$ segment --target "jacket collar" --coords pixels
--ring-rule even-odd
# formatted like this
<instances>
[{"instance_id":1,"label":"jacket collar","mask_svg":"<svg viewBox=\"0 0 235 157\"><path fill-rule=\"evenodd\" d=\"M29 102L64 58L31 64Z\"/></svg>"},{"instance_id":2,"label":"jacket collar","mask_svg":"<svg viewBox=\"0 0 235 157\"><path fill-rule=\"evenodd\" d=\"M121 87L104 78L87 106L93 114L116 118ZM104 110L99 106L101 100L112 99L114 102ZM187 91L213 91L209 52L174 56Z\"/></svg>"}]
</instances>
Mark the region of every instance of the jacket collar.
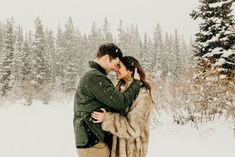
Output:
<instances>
[{"instance_id":1,"label":"jacket collar","mask_svg":"<svg viewBox=\"0 0 235 157\"><path fill-rule=\"evenodd\" d=\"M89 61L89 65L91 68L95 68L96 69L105 75L107 75L107 74L104 68L103 68L97 63L93 61Z\"/></svg>"}]
</instances>

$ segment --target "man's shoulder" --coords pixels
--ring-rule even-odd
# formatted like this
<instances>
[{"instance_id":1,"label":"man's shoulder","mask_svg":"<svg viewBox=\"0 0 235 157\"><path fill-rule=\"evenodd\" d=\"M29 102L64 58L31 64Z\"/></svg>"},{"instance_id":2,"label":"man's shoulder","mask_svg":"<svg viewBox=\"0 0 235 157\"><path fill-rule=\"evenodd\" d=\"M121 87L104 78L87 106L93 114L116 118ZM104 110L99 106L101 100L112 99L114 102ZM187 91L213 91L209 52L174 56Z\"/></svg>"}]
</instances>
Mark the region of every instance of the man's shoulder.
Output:
<instances>
[{"instance_id":1,"label":"man's shoulder","mask_svg":"<svg viewBox=\"0 0 235 157\"><path fill-rule=\"evenodd\" d=\"M89 81L93 80L97 78L101 78L102 80L102 78L107 79L107 76L103 74L103 73L96 69L92 68L90 69L84 73L82 77L81 76L81 81L85 81L83 80Z\"/></svg>"},{"instance_id":2,"label":"man's shoulder","mask_svg":"<svg viewBox=\"0 0 235 157\"><path fill-rule=\"evenodd\" d=\"M88 76L86 77L91 76L93 77L94 76L102 76L106 77L106 75L105 75L101 72L98 70L94 68L90 68L87 72L85 72L84 76Z\"/></svg>"}]
</instances>

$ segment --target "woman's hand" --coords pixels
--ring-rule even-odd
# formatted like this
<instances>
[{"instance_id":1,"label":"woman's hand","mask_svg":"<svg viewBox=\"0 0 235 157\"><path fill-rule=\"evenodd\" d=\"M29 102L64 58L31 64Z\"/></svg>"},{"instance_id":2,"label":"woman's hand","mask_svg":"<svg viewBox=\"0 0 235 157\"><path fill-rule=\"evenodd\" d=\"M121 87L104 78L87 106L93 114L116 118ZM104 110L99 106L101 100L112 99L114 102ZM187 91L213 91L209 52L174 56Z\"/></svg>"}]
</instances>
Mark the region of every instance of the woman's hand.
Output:
<instances>
[{"instance_id":1,"label":"woman's hand","mask_svg":"<svg viewBox=\"0 0 235 157\"><path fill-rule=\"evenodd\" d=\"M92 112L91 117L94 119L96 119L92 121L95 123L102 123L103 122L105 118L107 113L105 109L103 108L101 108L102 112L95 112L97 111Z\"/></svg>"}]
</instances>

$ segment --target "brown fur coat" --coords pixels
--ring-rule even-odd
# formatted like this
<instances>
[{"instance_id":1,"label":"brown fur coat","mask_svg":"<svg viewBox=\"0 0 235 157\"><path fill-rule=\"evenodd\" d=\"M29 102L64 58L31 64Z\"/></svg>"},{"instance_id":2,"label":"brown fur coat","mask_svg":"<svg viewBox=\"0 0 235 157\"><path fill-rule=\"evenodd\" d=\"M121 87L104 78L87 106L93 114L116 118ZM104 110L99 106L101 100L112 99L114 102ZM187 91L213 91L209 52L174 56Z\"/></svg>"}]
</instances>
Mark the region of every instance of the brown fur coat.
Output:
<instances>
[{"instance_id":1,"label":"brown fur coat","mask_svg":"<svg viewBox=\"0 0 235 157\"><path fill-rule=\"evenodd\" d=\"M152 100L150 95L148 91L142 87L138 96L129 109L128 108L126 116L121 115L118 113L107 113L106 117L102 125L103 130L107 131L113 134L113 141L111 153L111 157L146 157L147 153L148 146L149 140L149 133L150 117L153 106Z\"/></svg>"}]
</instances>

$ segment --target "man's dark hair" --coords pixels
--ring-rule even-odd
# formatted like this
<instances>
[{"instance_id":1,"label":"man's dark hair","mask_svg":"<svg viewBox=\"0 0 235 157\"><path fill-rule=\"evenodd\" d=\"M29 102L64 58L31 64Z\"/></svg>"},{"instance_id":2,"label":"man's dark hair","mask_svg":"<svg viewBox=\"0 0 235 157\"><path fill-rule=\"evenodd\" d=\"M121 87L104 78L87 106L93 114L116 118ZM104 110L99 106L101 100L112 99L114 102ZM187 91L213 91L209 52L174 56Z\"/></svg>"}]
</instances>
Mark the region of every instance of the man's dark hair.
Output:
<instances>
[{"instance_id":1,"label":"man's dark hair","mask_svg":"<svg viewBox=\"0 0 235 157\"><path fill-rule=\"evenodd\" d=\"M113 43L105 43L107 44L103 44L100 46L96 55L97 58L99 58L105 55L109 55L110 57L110 59L116 59L118 57L120 59L121 59L123 55L121 49Z\"/></svg>"}]
</instances>

